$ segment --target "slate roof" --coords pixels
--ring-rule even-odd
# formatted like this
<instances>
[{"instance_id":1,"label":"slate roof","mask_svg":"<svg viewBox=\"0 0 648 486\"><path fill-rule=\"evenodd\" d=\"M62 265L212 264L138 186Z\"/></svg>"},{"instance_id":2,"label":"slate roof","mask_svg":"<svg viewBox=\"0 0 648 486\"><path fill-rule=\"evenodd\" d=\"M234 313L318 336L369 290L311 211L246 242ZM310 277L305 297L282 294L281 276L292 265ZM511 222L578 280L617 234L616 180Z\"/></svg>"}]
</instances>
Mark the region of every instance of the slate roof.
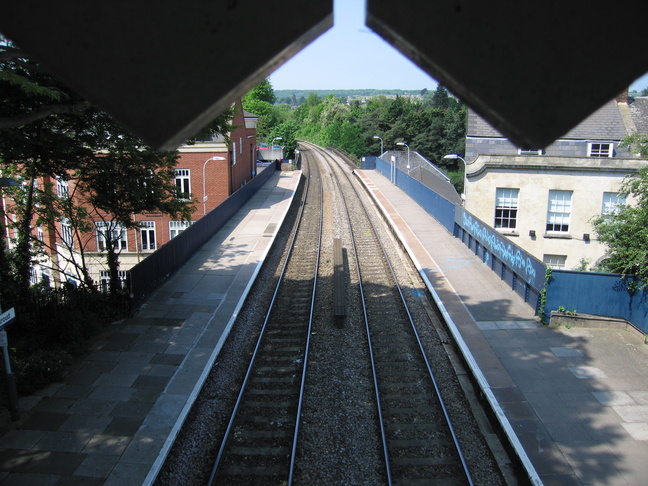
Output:
<instances>
[{"instance_id":1,"label":"slate roof","mask_svg":"<svg viewBox=\"0 0 648 486\"><path fill-rule=\"evenodd\" d=\"M627 135L623 119L615 101L611 100L588 117L562 137L562 139L593 140L621 140ZM482 118L471 110L468 120L467 136L482 137L506 138Z\"/></svg>"},{"instance_id":2,"label":"slate roof","mask_svg":"<svg viewBox=\"0 0 648 486\"><path fill-rule=\"evenodd\" d=\"M637 97L629 106L631 115L637 129L638 133L648 134L648 97Z\"/></svg>"}]
</instances>

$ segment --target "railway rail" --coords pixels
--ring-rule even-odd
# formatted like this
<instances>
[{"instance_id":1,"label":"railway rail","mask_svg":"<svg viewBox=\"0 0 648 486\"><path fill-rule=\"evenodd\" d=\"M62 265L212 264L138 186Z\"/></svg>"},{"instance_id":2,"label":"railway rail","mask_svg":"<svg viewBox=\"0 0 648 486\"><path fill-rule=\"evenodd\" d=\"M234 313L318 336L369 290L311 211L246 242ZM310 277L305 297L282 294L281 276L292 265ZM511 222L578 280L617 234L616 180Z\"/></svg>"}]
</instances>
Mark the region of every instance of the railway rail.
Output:
<instances>
[{"instance_id":1,"label":"railway rail","mask_svg":"<svg viewBox=\"0 0 648 486\"><path fill-rule=\"evenodd\" d=\"M282 231L245 304L158 478L155 486L182 484L264 485L393 484L505 484L504 478L471 411L477 402L466 398L444 344L434 313L426 306L425 289L365 191L357 190L351 167L339 156L311 144L301 143L304 180L303 194ZM456 435L448 424L448 419L455 421Z\"/></svg>"},{"instance_id":2,"label":"railway rail","mask_svg":"<svg viewBox=\"0 0 648 486\"><path fill-rule=\"evenodd\" d=\"M291 240L289 255L285 262L247 372L207 484L280 484L287 478L290 485L292 479L307 365L320 253L323 208L322 186L315 166L309 176L298 224Z\"/></svg>"},{"instance_id":3,"label":"railway rail","mask_svg":"<svg viewBox=\"0 0 648 486\"><path fill-rule=\"evenodd\" d=\"M342 189L345 212L351 232L352 253L357 263L361 300L372 366L377 406L388 484L431 484L443 480L445 484L473 484L472 479L436 381L420 339L417 328L387 253L378 236L368 210L349 175L329 153L311 146L312 150L317 150L333 169L336 181Z\"/></svg>"}]
</instances>

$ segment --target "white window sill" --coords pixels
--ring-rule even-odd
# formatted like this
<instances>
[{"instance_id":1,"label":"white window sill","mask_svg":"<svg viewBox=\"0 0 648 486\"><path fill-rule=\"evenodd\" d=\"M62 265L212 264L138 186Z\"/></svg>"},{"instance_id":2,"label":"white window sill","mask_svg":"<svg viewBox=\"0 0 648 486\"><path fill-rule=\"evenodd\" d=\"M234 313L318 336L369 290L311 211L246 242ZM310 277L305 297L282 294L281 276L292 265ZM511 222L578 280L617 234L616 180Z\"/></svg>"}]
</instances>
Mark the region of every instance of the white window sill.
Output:
<instances>
[{"instance_id":1,"label":"white window sill","mask_svg":"<svg viewBox=\"0 0 648 486\"><path fill-rule=\"evenodd\" d=\"M572 239L572 236L568 233L546 233L542 236L544 236L544 238L567 239Z\"/></svg>"}]
</instances>

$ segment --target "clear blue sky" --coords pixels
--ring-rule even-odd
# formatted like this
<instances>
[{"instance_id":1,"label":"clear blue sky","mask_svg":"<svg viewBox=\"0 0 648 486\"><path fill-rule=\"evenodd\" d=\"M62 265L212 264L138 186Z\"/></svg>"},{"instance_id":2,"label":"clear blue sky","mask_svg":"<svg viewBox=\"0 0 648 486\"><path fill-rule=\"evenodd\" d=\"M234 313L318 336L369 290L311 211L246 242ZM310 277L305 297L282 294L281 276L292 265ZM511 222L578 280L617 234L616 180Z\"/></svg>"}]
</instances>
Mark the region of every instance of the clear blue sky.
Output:
<instances>
[{"instance_id":1,"label":"clear blue sky","mask_svg":"<svg viewBox=\"0 0 648 486\"><path fill-rule=\"evenodd\" d=\"M404 89L420 90L424 88L435 89L438 83L367 27L364 23L365 17L365 0L334 0L334 25L327 31L269 76L274 90L289 89Z\"/></svg>"},{"instance_id":2,"label":"clear blue sky","mask_svg":"<svg viewBox=\"0 0 648 486\"><path fill-rule=\"evenodd\" d=\"M334 0L334 26L274 72L270 77L274 90L291 89L397 89L420 90L424 88L435 89L438 83L432 78L367 27L364 23L365 17L365 0ZM631 89L641 90L648 87L648 74L631 84Z\"/></svg>"}]
</instances>

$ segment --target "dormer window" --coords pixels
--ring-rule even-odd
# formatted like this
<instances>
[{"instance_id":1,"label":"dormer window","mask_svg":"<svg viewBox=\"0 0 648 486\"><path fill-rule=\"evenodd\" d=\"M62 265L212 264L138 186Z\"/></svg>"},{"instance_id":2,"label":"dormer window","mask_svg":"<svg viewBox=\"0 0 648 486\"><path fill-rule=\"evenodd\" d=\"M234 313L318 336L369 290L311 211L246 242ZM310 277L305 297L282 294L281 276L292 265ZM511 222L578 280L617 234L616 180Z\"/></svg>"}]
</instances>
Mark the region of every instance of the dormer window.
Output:
<instances>
[{"instance_id":1,"label":"dormer window","mask_svg":"<svg viewBox=\"0 0 648 486\"><path fill-rule=\"evenodd\" d=\"M519 148L518 151L518 155L541 155L545 154L543 149L525 149Z\"/></svg>"},{"instance_id":2,"label":"dormer window","mask_svg":"<svg viewBox=\"0 0 648 486\"><path fill-rule=\"evenodd\" d=\"M613 157L614 149L614 144L610 142L588 142L588 156L593 157Z\"/></svg>"}]
</instances>

